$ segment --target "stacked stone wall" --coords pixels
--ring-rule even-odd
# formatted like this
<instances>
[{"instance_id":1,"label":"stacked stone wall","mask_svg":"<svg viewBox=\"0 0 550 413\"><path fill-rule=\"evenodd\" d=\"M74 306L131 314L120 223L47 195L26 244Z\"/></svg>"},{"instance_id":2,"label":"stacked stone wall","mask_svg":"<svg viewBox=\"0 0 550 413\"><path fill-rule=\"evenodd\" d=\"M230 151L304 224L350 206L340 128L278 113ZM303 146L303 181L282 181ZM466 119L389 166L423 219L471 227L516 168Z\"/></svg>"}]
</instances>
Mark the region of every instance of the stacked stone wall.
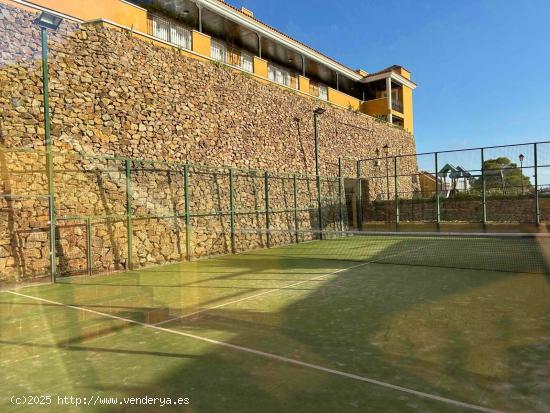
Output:
<instances>
[{"instance_id":1,"label":"stacked stone wall","mask_svg":"<svg viewBox=\"0 0 550 413\"><path fill-rule=\"evenodd\" d=\"M388 144L395 153L415 153L415 139L404 131L364 115L336 107L276 85L263 83L234 69L185 57L178 50L157 45L126 32L98 24L77 24L65 21L58 31L49 35L50 96L55 173L58 267L62 274L84 273L87 269L87 217L92 221L91 247L94 273L128 268L128 231L125 162L100 157L119 157L157 161L152 163L131 162L133 263L139 267L179 261L186 257L184 188L181 167L185 163L210 165L203 170L190 168L190 208L195 214L229 210L228 167L270 171L270 228L275 232L267 240L263 172L235 174L236 210L250 212L235 215L235 227L241 231L236 243L237 251L292 242L294 235L293 190L293 180L281 177L290 171L311 176L298 178L298 220L301 231L317 227L312 111L321 105L327 111L319 121L321 175L336 176L338 157L343 159L344 175L355 176L355 159L375 156L377 150ZM2 204L0 211L0 281L19 281L48 273L48 219L47 190L43 145L44 138L39 30L32 24L35 14L0 3L0 128ZM225 213L191 218L192 257L198 257L231 252L230 217ZM337 225L336 201L339 184L323 182L323 219L329 229ZM414 158L402 168L417 169ZM402 183L412 191L416 185L413 181ZM30 194L26 199L6 198ZM36 151L20 153L13 149ZM373 195L381 188L371 188Z\"/></svg>"}]
</instances>

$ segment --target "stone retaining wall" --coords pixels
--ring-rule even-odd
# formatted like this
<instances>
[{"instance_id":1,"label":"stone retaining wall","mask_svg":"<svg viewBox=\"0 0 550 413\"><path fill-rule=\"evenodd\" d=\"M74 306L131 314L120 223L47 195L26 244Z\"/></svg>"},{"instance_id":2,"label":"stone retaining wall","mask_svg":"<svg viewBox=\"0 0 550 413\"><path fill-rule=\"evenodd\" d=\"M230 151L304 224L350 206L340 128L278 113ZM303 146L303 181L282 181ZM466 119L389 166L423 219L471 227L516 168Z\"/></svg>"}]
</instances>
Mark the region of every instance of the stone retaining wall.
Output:
<instances>
[{"instance_id":1,"label":"stone retaining wall","mask_svg":"<svg viewBox=\"0 0 550 413\"><path fill-rule=\"evenodd\" d=\"M58 155L55 160L57 216L91 217L93 223L92 246L94 271L102 272L127 268L127 232L124 164L88 159L81 154L109 155L154 160L269 170L274 174L288 172L314 173L314 160L312 111L319 105L328 110L319 120L321 173L336 176L338 157L343 158L344 175L355 176L355 159L373 157L376 149L388 144L395 153L415 153L414 137L402 130L364 115L334 107L286 88L264 83L233 69L184 57L178 50L157 45L113 28L64 22L59 30L49 35L52 132L55 151L77 154L74 158ZM42 195L47 193L43 157L38 154L14 154L7 150L17 148L40 150L44 141L39 31L32 23L34 14L0 3L0 132L2 193L13 195ZM132 213L142 218L133 221L135 265L144 266L181 260L185 255L182 245L186 244L181 218L152 218L159 215L175 216L184 210L182 174L157 166L146 171L133 170L132 179ZM0 210L0 281L28 279L46 273L48 268L47 213L43 199L30 198L25 200L4 200ZM83 220L60 221L57 236L58 269L63 273L77 273L86 270L86 232ZM229 252L228 215L193 218L193 257ZM211 174L191 176L191 208L195 213L228 208L228 178ZM264 192L262 179L249 178L236 181L237 209L263 210ZM299 225L303 230L317 225L315 181L299 182L299 207L312 210L299 213ZM292 242L293 213L273 213L272 228L289 230L270 239L273 244ZM283 209L293 203L289 180L272 183L271 194L272 208ZM334 199L338 186L326 184L323 189L325 221L335 226ZM265 216L252 214L236 217L238 228L265 229ZM238 238L238 250L266 246L265 234ZM407 165L400 165L403 171L416 171L416 160L412 159ZM411 181L401 184L412 192L417 184ZM368 189L373 197L381 188L373 187Z\"/></svg>"}]
</instances>

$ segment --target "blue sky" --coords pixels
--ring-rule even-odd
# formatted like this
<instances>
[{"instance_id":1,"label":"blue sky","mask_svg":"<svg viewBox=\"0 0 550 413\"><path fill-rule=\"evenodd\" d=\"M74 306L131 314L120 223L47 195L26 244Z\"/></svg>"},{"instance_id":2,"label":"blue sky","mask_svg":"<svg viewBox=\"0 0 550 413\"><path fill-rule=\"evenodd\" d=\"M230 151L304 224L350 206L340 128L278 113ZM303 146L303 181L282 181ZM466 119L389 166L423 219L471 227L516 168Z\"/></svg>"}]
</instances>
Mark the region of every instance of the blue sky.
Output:
<instances>
[{"instance_id":1,"label":"blue sky","mask_svg":"<svg viewBox=\"0 0 550 413\"><path fill-rule=\"evenodd\" d=\"M234 5L252 9L258 18L353 68L361 68L373 72L394 64L401 64L413 72L413 79L419 86L415 92L415 133L419 151L438 150L544 140L550 140L550 83L545 79L550 73L550 0L392 0L341 0L337 1L321 0L229 0Z\"/></svg>"}]
</instances>

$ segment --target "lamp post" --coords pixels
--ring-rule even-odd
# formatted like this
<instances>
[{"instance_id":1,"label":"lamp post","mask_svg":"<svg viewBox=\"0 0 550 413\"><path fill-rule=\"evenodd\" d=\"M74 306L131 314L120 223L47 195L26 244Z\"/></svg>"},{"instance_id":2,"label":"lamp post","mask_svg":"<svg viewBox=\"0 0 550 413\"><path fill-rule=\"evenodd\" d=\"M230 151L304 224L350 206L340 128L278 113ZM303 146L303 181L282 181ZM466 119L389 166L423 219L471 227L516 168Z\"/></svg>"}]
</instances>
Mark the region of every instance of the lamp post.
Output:
<instances>
[{"instance_id":1,"label":"lamp post","mask_svg":"<svg viewBox=\"0 0 550 413\"><path fill-rule=\"evenodd\" d=\"M62 21L60 17L43 11L33 22L40 28L41 34L42 58L43 106L44 104L44 126L45 140L44 140L46 159L46 170L48 186L50 221L50 269L52 282L55 282L56 274L56 257L55 234L55 206L54 191L51 128L49 102L49 78L47 29L57 30Z\"/></svg>"},{"instance_id":2,"label":"lamp post","mask_svg":"<svg viewBox=\"0 0 550 413\"><path fill-rule=\"evenodd\" d=\"M525 158L526 157L522 154L519 155L520 167L520 171L521 189L521 194L524 195L524 188L523 169L523 162Z\"/></svg>"},{"instance_id":3,"label":"lamp post","mask_svg":"<svg viewBox=\"0 0 550 413\"><path fill-rule=\"evenodd\" d=\"M386 165L386 199L389 200L390 198L390 194L389 196L390 191L389 178L389 158L388 160L389 152L389 146L387 143L383 148L385 153Z\"/></svg>"},{"instance_id":4,"label":"lamp post","mask_svg":"<svg viewBox=\"0 0 550 413\"><path fill-rule=\"evenodd\" d=\"M319 235L320 239L324 238L323 237L322 232L323 228L322 221L322 213L321 190L321 181L319 167L319 155L318 122L318 117L326 112L326 110L322 108L318 108L313 111L314 121L314 135L315 157L315 171L316 175L317 197L318 217L320 234Z\"/></svg>"}]
</instances>

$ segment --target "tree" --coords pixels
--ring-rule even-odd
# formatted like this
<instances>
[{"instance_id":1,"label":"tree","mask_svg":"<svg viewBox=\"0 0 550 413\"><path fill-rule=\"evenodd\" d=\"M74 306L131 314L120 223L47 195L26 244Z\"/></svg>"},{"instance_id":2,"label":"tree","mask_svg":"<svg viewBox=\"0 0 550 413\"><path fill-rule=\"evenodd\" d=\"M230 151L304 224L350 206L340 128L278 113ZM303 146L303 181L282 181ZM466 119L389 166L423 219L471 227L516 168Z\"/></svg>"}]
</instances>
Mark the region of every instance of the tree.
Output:
<instances>
[{"instance_id":1,"label":"tree","mask_svg":"<svg viewBox=\"0 0 550 413\"><path fill-rule=\"evenodd\" d=\"M510 159L506 157L498 157L500 158L486 160L483 165L485 173L485 178L486 190L489 192L495 192L505 194L520 194L530 192L533 188L529 177L523 174L522 170L516 163L512 163ZM478 190L482 189L483 182L481 175L472 181L472 188Z\"/></svg>"}]
</instances>

